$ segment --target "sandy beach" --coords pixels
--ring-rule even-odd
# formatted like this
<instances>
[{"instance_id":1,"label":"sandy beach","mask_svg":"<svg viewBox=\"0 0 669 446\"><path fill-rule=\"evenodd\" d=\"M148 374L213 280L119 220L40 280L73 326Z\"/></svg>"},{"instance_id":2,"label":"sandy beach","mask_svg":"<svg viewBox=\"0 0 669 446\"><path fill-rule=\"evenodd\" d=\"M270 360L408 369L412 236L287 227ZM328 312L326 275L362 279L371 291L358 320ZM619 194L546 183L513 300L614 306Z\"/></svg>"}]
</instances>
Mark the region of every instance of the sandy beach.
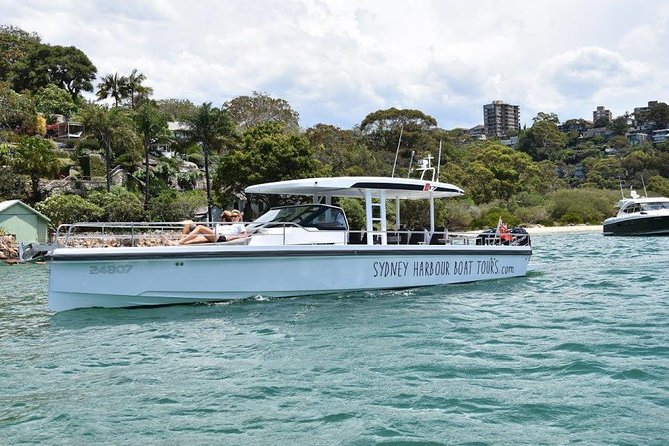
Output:
<instances>
[{"instance_id":1,"label":"sandy beach","mask_svg":"<svg viewBox=\"0 0 669 446\"><path fill-rule=\"evenodd\" d=\"M602 232L604 226L600 225L571 225L567 226L537 227L531 227L525 228L529 234L546 234L555 233L578 232Z\"/></svg>"}]
</instances>

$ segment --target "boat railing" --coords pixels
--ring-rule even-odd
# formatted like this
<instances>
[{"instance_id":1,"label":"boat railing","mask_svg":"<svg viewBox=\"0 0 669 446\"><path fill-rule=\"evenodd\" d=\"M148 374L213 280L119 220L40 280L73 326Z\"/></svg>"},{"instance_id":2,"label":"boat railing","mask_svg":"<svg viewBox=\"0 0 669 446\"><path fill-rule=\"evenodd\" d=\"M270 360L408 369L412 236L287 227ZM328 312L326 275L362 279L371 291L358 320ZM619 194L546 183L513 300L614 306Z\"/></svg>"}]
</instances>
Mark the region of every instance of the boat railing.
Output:
<instances>
[{"instance_id":1,"label":"boat railing","mask_svg":"<svg viewBox=\"0 0 669 446\"><path fill-rule=\"evenodd\" d=\"M167 244L175 244L181 236L185 222L84 222L60 225L54 235L53 241L56 246L78 247L159 246ZM340 243L353 245L357 244L362 245L367 244L367 237L371 236L374 245L384 244L395 245L530 245L528 233L513 233L502 236L496 232L453 232L446 229L431 231L424 229L412 229L392 230L385 231L375 230L369 233L364 230L335 230L343 235ZM284 245L300 243L319 244L318 238L288 237L290 230L307 233L313 235L315 231L322 234L333 233L332 229L321 229L317 227L305 227L293 222L243 222L246 226L250 237L257 235L280 238L277 244ZM227 224L219 222L198 222L190 224L202 225L215 229L216 225ZM321 243L332 244L332 239L324 237ZM280 229L277 231L269 231L265 229Z\"/></svg>"},{"instance_id":2,"label":"boat railing","mask_svg":"<svg viewBox=\"0 0 669 446\"><path fill-rule=\"evenodd\" d=\"M62 224L58 226L53 237L53 242L59 246L96 247L129 246L156 246L177 241L186 222L81 222L69 224ZM193 222L192 225L203 225L213 229L219 222Z\"/></svg>"},{"instance_id":3,"label":"boat railing","mask_svg":"<svg viewBox=\"0 0 669 446\"><path fill-rule=\"evenodd\" d=\"M446 229L431 231L424 229L415 229L413 230L389 230L385 231L375 230L370 233L373 238L373 244L381 244L384 237L387 245L498 245L521 246L530 244L530 239L528 233L512 233L506 236L497 233L467 232L453 232ZM348 232L348 244L367 244L367 232L363 230L356 231L352 230Z\"/></svg>"}]
</instances>

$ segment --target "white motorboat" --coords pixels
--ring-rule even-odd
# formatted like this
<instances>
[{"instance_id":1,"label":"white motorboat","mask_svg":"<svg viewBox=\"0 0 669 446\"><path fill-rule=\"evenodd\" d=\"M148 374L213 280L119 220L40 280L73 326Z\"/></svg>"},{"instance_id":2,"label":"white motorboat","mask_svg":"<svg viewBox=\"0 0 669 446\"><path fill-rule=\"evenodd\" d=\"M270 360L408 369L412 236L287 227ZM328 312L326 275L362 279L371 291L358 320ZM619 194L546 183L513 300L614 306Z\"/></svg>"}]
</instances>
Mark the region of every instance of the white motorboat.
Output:
<instances>
[{"instance_id":1,"label":"white motorboat","mask_svg":"<svg viewBox=\"0 0 669 446\"><path fill-rule=\"evenodd\" d=\"M229 242L179 246L84 248L62 247L49 253L50 272L48 298L50 309L58 311L90 307L127 307L222 301L257 297L283 297L381 289L398 289L525 276L532 251L527 234L505 235L487 234L483 237L451 233L435 226L434 199L462 196L464 191L454 185L419 179L376 177L340 177L303 179L255 185L246 189L246 194L270 194L312 196L312 203L274 208L247 226L250 235L245 239ZM416 231L401 230L399 201L426 199L430 209L430 226ZM357 197L365 200L366 208L366 227L359 231L351 229L343 209L331 204L334 197ZM386 216L387 200L396 200L394 228L390 228ZM71 225L69 232L79 225Z\"/></svg>"},{"instance_id":2,"label":"white motorboat","mask_svg":"<svg viewBox=\"0 0 669 446\"><path fill-rule=\"evenodd\" d=\"M611 235L628 236L669 235L669 198L663 197L640 197L636 192L632 190L629 198L623 198L617 205L618 211L616 215L605 220L603 224L603 234L607 236Z\"/></svg>"}]
</instances>

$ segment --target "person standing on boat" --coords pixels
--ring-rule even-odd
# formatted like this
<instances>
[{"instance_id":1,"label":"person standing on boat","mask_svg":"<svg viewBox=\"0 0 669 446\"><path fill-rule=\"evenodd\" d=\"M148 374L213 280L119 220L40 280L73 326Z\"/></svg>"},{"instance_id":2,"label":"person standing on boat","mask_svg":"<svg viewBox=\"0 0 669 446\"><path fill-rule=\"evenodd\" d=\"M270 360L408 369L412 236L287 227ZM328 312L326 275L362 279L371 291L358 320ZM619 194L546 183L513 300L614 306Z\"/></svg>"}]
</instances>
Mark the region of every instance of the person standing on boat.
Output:
<instances>
[{"instance_id":1,"label":"person standing on boat","mask_svg":"<svg viewBox=\"0 0 669 446\"><path fill-rule=\"evenodd\" d=\"M182 236L177 244L182 245L203 243L224 242L246 237L247 235L246 228L241 222L242 216L241 212L235 209L231 211L227 210L222 213L221 218L222 224L217 224L214 229L201 225L196 225L193 229L192 222L186 222L182 231Z\"/></svg>"}]
</instances>

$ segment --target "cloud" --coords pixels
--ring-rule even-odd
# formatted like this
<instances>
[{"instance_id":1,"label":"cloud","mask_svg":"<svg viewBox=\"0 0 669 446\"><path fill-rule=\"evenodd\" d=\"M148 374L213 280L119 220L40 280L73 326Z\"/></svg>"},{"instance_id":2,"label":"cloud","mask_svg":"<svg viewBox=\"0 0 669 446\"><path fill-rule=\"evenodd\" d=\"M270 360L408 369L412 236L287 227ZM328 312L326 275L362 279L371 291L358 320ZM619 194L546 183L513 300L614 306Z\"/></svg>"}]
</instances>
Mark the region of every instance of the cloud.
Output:
<instances>
[{"instance_id":1,"label":"cloud","mask_svg":"<svg viewBox=\"0 0 669 446\"><path fill-rule=\"evenodd\" d=\"M101 75L116 72L127 74L134 68L145 74L156 98L176 97L217 104L259 90L288 101L299 113L302 127L321 122L351 128L369 113L391 107L418 109L435 117L443 128L471 127L482 122L482 106L495 98L521 106L521 118L530 123L537 111L556 112L562 117L589 117L597 104L629 110L650 100L667 100L669 55L663 48L668 36L669 5L660 0L610 2L603 0L582 1L562 0L552 3L517 0L500 1L482 0L474 5L433 0L402 1L398 0L303 0L236 2L209 0L186 3L176 0L141 0L130 2L88 1L0 0L5 22L39 34L47 43L78 46L90 57Z\"/></svg>"}]
</instances>

